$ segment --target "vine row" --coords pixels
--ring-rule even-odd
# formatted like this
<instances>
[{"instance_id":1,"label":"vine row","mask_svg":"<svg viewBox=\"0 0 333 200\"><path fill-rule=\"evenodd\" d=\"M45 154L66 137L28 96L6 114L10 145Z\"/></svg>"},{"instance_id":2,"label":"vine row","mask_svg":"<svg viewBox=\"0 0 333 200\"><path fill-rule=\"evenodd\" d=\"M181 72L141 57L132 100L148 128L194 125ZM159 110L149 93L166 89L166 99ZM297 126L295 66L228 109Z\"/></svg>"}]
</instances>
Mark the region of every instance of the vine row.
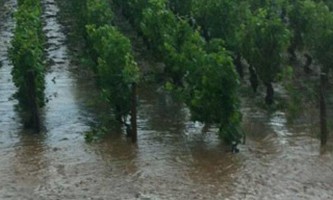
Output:
<instances>
[{"instance_id":1,"label":"vine row","mask_svg":"<svg viewBox=\"0 0 333 200\"><path fill-rule=\"evenodd\" d=\"M134 133L133 141L136 141L136 131L132 132L135 128L135 111L136 103L133 101L134 89L139 80L139 69L134 59L130 40L115 28L112 24L114 14L108 1L104 0L86 0L84 1L73 1L73 5L80 5L76 14L80 25L78 28L83 36L87 53L89 55L91 62L88 62L97 76L97 82L101 89L102 96L112 107L115 119L125 124L132 130L128 131ZM131 115L131 125L126 124L128 114Z\"/></svg>"},{"instance_id":2,"label":"vine row","mask_svg":"<svg viewBox=\"0 0 333 200\"><path fill-rule=\"evenodd\" d=\"M178 91L191 111L192 119L206 123L218 123L220 136L228 143L241 140L242 134L239 128L241 119L238 95L239 80L234 68L231 55L225 50L223 40L217 39L207 42L201 37L199 31L192 28L186 19L178 17L168 8L168 1L164 0L157 0L137 1L133 0L125 1L115 1L115 4L122 9L123 13L142 36L144 40L157 59L162 60L165 64L165 73L168 78L167 87Z\"/></svg>"},{"instance_id":3,"label":"vine row","mask_svg":"<svg viewBox=\"0 0 333 200\"><path fill-rule=\"evenodd\" d=\"M21 112L25 127L35 129L33 130L40 131L40 119L39 108L44 106L45 102L44 97L45 82L44 77L45 68L43 63L44 57L43 47L44 39L42 30L41 11L41 5L39 0L18 0L18 9L15 14L16 26L13 39L11 43L12 46L9 52L10 58L13 64L12 74L14 83L18 89L14 96L19 102L18 107Z\"/></svg>"}]
</instances>

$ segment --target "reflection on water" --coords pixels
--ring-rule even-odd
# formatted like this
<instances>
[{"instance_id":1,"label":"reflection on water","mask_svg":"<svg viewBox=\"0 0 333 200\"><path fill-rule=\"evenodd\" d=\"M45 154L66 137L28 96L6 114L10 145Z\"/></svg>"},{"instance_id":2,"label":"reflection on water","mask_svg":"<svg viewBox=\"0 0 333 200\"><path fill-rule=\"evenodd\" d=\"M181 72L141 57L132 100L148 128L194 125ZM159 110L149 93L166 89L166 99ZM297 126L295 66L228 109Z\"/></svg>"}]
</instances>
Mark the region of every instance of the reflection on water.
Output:
<instances>
[{"instance_id":1,"label":"reflection on water","mask_svg":"<svg viewBox=\"0 0 333 200\"><path fill-rule=\"evenodd\" d=\"M71 63L65 43L66 38L62 31L63 27L58 23L55 17L58 10L53 0L44 0L43 4L44 12L44 30L47 36L47 57L51 63L46 76L46 95L49 100L44 110L44 120L45 132L41 134L23 132L14 110L15 100L9 100L15 89L11 81L10 72L11 68L6 51L14 24L11 16L1 21L0 44L0 58L4 64L0 71L0 112L0 199L114 199L330 199L333 195L333 157L331 153L320 154L319 141L314 137L308 124L304 123L296 128L288 125L284 112L268 113L258 110L244 102L243 107L244 118L243 125L248 134L246 145L240 145L240 154L231 154L216 136L216 127L205 126L197 122L190 122L188 118L189 113L182 103L176 101L166 92L153 86L146 86L139 89L138 129L138 145L132 145L119 128L112 130L107 138L97 143L85 144L82 133L90 129L89 124L95 120L99 114L108 112L99 105L92 104L91 99L98 95L92 81L87 81Z\"/></svg>"},{"instance_id":2,"label":"reflection on water","mask_svg":"<svg viewBox=\"0 0 333 200\"><path fill-rule=\"evenodd\" d=\"M60 133L67 132L72 134L84 132L88 128L82 122L83 114L80 110L80 106L82 103L79 98L75 98L77 88L74 80L69 70L70 59L68 57L68 50L65 44L66 38L62 31L62 26L57 21L56 17L59 10L54 1L50 0L46 1L42 1L44 12L43 16L44 25L43 32L44 30L47 40L47 44L48 48L46 50L47 58L51 64L48 69L45 79L46 79L46 87L45 94L48 99L48 102L45 109L45 126L48 132L57 134L51 134L58 139L62 137ZM59 116L62 112L64 114L59 117ZM76 137L73 134L72 137Z\"/></svg>"},{"instance_id":3,"label":"reflection on water","mask_svg":"<svg viewBox=\"0 0 333 200\"><path fill-rule=\"evenodd\" d=\"M4 19L0 19L0 63L1 61L0 70L0 133L4 132L8 133L5 135L1 134L0 137L1 138L0 143L1 146L6 146L8 142L4 143L3 141L16 141L15 133L20 125L19 119L14 111L14 106L17 102L16 100L12 99L12 95L15 93L16 89L12 81L11 72L12 66L8 57L8 53L7 51L10 46L10 42L12 37L15 26L14 21L12 14L16 6L16 1L4 1L4 5L0 5L0 16Z\"/></svg>"}]
</instances>

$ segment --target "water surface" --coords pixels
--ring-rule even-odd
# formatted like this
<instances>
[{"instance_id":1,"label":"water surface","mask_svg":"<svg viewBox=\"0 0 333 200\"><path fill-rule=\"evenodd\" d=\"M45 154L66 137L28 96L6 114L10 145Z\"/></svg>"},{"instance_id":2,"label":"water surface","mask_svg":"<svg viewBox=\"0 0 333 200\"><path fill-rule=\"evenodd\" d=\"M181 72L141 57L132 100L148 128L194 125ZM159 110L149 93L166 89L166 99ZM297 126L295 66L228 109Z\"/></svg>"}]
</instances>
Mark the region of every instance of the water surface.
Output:
<instances>
[{"instance_id":1,"label":"water surface","mask_svg":"<svg viewBox=\"0 0 333 200\"><path fill-rule=\"evenodd\" d=\"M11 98L15 90L10 73L12 67L8 59L7 50L15 23L10 15L4 16L0 28L0 58L3 66L0 70L0 183L0 199L32 199L36 200L77 199L282 199L331 199L333 195L333 156L329 151L321 155L318 141L308 120L293 126L287 124L285 113L281 112L267 113L255 108L244 100L242 110L244 114L243 124L244 130L248 133L246 145L240 145L240 154L230 154L216 135L216 128L189 121L189 113L182 103L176 101L166 92L154 86L142 86L139 90L138 129L138 145L133 145L127 140L121 127L110 130L110 134L102 141L90 144L84 142L84 133L88 131L101 114L109 114L108 110L93 101L98 95L93 83L71 60L62 26L56 17L59 10L53 0L43 0L44 31L47 37L46 55L49 62L46 77L46 95L48 102L43 110L43 123L45 131L40 134L23 131L14 107L17 102ZM12 8L16 6L15 0L7 0L5 4Z\"/></svg>"}]
</instances>

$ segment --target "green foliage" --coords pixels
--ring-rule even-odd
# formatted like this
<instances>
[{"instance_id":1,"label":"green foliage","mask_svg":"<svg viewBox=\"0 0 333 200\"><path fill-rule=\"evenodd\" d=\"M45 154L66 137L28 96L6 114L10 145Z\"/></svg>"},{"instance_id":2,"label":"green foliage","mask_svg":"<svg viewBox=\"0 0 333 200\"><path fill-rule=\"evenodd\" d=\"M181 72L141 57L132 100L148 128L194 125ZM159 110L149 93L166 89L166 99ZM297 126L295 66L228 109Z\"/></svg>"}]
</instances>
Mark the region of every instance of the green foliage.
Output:
<instances>
[{"instance_id":1,"label":"green foliage","mask_svg":"<svg viewBox=\"0 0 333 200\"><path fill-rule=\"evenodd\" d=\"M114 0L113 2L117 5L122 9L122 13L128 18L131 23L136 29L137 31L141 32L140 25L141 20L142 22L143 14L143 10L148 7L149 3L150 0L130 0L126 1L122 0ZM164 4L165 1L166 0L162 0Z\"/></svg>"},{"instance_id":2,"label":"green foliage","mask_svg":"<svg viewBox=\"0 0 333 200\"><path fill-rule=\"evenodd\" d=\"M142 11L142 20L140 23L140 27L144 36L148 39L149 44L151 47L153 52L158 56L162 56L164 51L164 44L169 42L170 38L174 36L174 32L176 25L177 27L177 22L176 18L170 10L166 9L166 2L157 0L149 0L149 6Z\"/></svg>"},{"instance_id":3,"label":"green foliage","mask_svg":"<svg viewBox=\"0 0 333 200\"><path fill-rule=\"evenodd\" d=\"M185 75L192 72L200 62L197 58L205 55L204 49L205 41L201 37L198 32L193 32L192 28L189 26L185 20L178 20L175 27L175 31L170 41L164 43L164 50L166 67L165 71L167 76L171 78L176 85L179 86L183 85Z\"/></svg>"},{"instance_id":4,"label":"green foliage","mask_svg":"<svg viewBox=\"0 0 333 200\"><path fill-rule=\"evenodd\" d=\"M181 16L190 16L191 11L192 13L192 8L193 2L196 0L169 0L169 4L171 9L175 12L179 14Z\"/></svg>"},{"instance_id":5,"label":"green foliage","mask_svg":"<svg viewBox=\"0 0 333 200\"><path fill-rule=\"evenodd\" d=\"M328 7L330 11L333 11L333 2L330 0L312 0L316 3L322 3L326 5Z\"/></svg>"},{"instance_id":6,"label":"green foliage","mask_svg":"<svg viewBox=\"0 0 333 200\"><path fill-rule=\"evenodd\" d=\"M103 0L85 0L87 1L86 5L87 9L87 14L86 12L87 17L87 21L86 19L87 24L93 24L98 27L101 26L112 23L111 22L113 17L113 14L111 10L109 5L108 5L107 1Z\"/></svg>"},{"instance_id":7,"label":"green foliage","mask_svg":"<svg viewBox=\"0 0 333 200\"><path fill-rule=\"evenodd\" d=\"M68 5L71 15L76 19L75 22L77 22L70 25L74 26L74 30L78 33L75 34L82 35L85 37L86 37L85 25L87 24L87 4L89 0L72 0L67 2L69 6Z\"/></svg>"},{"instance_id":8,"label":"green foliage","mask_svg":"<svg viewBox=\"0 0 333 200\"><path fill-rule=\"evenodd\" d=\"M113 13L110 6L106 0L87 0L86 5L86 23L85 27L87 37L86 38L86 42L89 49L89 53L95 64L93 68L98 78L98 83L101 88L101 92L103 97L113 108L116 118L120 119L120 118L129 114L131 103L131 84L139 82L139 70L133 56L130 41L112 26L112 21Z\"/></svg>"},{"instance_id":9,"label":"green foliage","mask_svg":"<svg viewBox=\"0 0 333 200\"><path fill-rule=\"evenodd\" d=\"M122 8L128 8L125 12L133 14L140 13L136 8L142 8L141 14L137 16L130 16L130 18L137 18L135 26L139 27L143 35L148 41L157 57L163 61L166 65L165 71L170 81L166 85L167 89L179 92L191 111L192 119L207 123L215 123L219 125L222 138L227 142L240 139L241 135L239 128L241 117L239 109L239 101L237 93L239 84L237 76L230 56L225 49L222 40L217 41L207 44L197 31L192 29L186 20L176 17L174 13L168 8L165 0L149 0L144 4L138 1L132 0L122 4Z\"/></svg>"},{"instance_id":10,"label":"green foliage","mask_svg":"<svg viewBox=\"0 0 333 200\"><path fill-rule=\"evenodd\" d=\"M333 45L333 26L332 3L328 0L295 0L291 1L285 0L236 0L186 0L182 1L176 0L130 0L126 1L116 0L115 2L123 8L123 12L130 20L133 25L148 43L157 58L165 63L165 74L167 78L166 89L181 92L185 102L190 108L193 119L205 122L220 124L220 131L227 141L233 140L240 137L238 127L241 116L239 112L238 87L238 80L234 73L233 66L229 55L240 55L256 70L253 70L265 84L267 88L267 96L273 96L274 91L271 83L275 81L286 81L290 84L293 71L290 67L285 68L283 56L290 44L292 50L309 50L316 60L324 67L326 73L333 65ZM290 96L295 105L289 105L294 113L298 112L295 106L299 100L299 94L293 90L289 90L296 95ZM208 43L202 39L201 35L207 39Z\"/></svg>"},{"instance_id":11,"label":"green foliage","mask_svg":"<svg viewBox=\"0 0 333 200\"><path fill-rule=\"evenodd\" d=\"M282 53L285 52L288 45L290 34L287 28L282 22L280 18L273 13L269 13L266 9L259 9L250 19L247 25L243 25L242 48L242 53L243 55L250 65L254 66L260 79L264 82L270 83L274 81L281 70L281 65L283 60Z\"/></svg>"},{"instance_id":12,"label":"green foliage","mask_svg":"<svg viewBox=\"0 0 333 200\"><path fill-rule=\"evenodd\" d=\"M302 11L302 4L303 0L295 0L297 1L292 1L290 5L289 6L288 13L289 21L289 25L292 32L292 38L291 45L295 48L302 49L304 46L304 34L306 31L308 26L310 25L306 17Z\"/></svg>"},{"instance_id":13,"label":"green foliage","mask_svg":"<svg viewBox=\"0 0 333 200\"><path fill-rule=\"evenodd\" d=\"M328 69L333 68L333 63L332 59L333 53L333 45L332 47L333 39L333 14L326 5L322 2L316 3L310 0L305 0L303 3L303 15L308 17L309 23L312 25L307 27L308 28L305 35L306 41L307 46L309 47L311 51L314 56L324 68Z\"/></svg>"},{"instance_id":14,"label":"green foliage","mask_svg":"<svg viewBox=\"0 0 333 200\"><path fill-rule=\"evenodd\" d=\"M147 38L150 46L156 57L163 59L166 65L165 71L167 76L172 79L172 82L177 85L182 85L183 77L186 73L190 64L191 54L197 53L196 48L205 45L198 32L193 31L186 20L177 18L166 6L166 1L150 0L146 8L143 9L142 14L142 21L140 22L140 26L143 36Z\"/></svg>"},{"instance_id":15,"label":"green foliage","mask_svg":"<svg viewBox=\"0 0 333 200\"><path fill-rule=\"evenodd\" d=\"M112 107L116 118L118 119L129 114L131 102L131 84L139 82L139 70L132 54L132 48L129 40L112 26L114 13L111 8L111 5L118 4L120 5L121 1L114 1L110 2L106 0L85 0L81 1L77 0L73 0L71 4L71 10L76 11L75 17L78 22L78 33L83 35L86 57L83 61L90 66L95 73L97 78L97 82L101 90L101 95ZM93 134L87 134L87 138L94 134L99 131L92 131Z\"/></svg>"},{"instance_id":16,"label":"green foliage","mask_svg":"<svg viewBox=\"0 0 333 200\"><path fill-rule=\"evenodd\" d=\"M102 89L103 95L106 99L113 107L117 115L126 116L130 110L131 84L137 82L139 78L138 76L139 72L137 65L131 53L131 48L130 41L113 27L106 25L97 28L93 25L88 25L87 28L88 35L91 41L94 41L93 49L97 52L98 58L97 72L99 79L99 84Z\"/></svg>"},{"instance_id":17,"label":"green foliage","mask_svg":"<svg viewBox=\"0 0 333 200\"><path fill-rule=\"evenodd\" d=\"M200 60L200 64L190 72L187 78L187 82L188 84L185 90L187 98L186 100L187 104L190 108L193 119L199 121L207 123L215 123L220 125L220 136L228 143L235 141L240 140L241 136L240 126L241 116L239 109L240 104L238 94L239 83L237 74L234 67L231 56L227 54L225 50L222 48L219 50L205 54L197 54L196 60Z\"/></svg>"},{"instance_id":18,"label":"green foliage","mask_svg":"<svg viewBox=\"0 0 333 200\"><path fill-rule=\"evenodd\" d=\"M43 64L43 48L42 23L40 18L41 14L41 7L38 0L27 0L23 1L21 0L17 11L15 14L15 18L17 23L12 42L12 47L10 50L10 57L14 67L12 71L13 80L18 90L15 94L15 98L17 98L19 102L19 108L28 113L32 113L31 102L35 102L40 106L44 106L44 72L45 70ZM31 88L32 86L29 80L29 73L33 73L36 80L34 80L36 88ZM31 97L31 91L34 90L37 96L35 97Z\"/></svg>"},{"instance_id":19,"label":"green foliage","mask_svg":"<svg viewBox=\"0 0 333 200\"><path fill-rule=\"evenodd\" d=\"M106 0L86 0L86 6L84 10L86 10L85 17L87 18L83 21L87 22L82 26L90 25L91 24L97 27L97 28L108 24L111 24L113 16L113 14ZM86 30L86 28L84 33L87 49L87 54L89 54L91 58L91 61L95 64L91 65L91 66L95 73L96 72L97 72L96 66L98 63L98 54L93 46L94 46L94 43L88 35Z\"/></svg>"},{"instance_id":20,"label":"green foliage","mask_svg":"<svg viewBox=\"0 0 333 200\"><path fill-rule=\"evenodd\" d=\"M256 11L264 8L270 10L270 12L275 12L275 14L277 14L281 13L282 10L280 9L285 9L286 7L289 3L290 2L294 1L295 0L289 1L291 0L247 0L247 1L250 5L252 11Z\"/></svg>"},{"instance_id":21,"label":"green foliage","mask_svg":"<svg viewBox=\"0 0 333 200\"><path fill-rule=\"evenodd\" d=\"M226 0L207 0L209 1L196 0L193 4L193 14L199 26L206 30L209 34L211 38L219 38L224 40L228 49L233 51L238 49L240 41L239 40L238 33L240 30L241 25L245 22L248 17L249 13L248 3L242 1Z\"/></svg>"}]
</instances>

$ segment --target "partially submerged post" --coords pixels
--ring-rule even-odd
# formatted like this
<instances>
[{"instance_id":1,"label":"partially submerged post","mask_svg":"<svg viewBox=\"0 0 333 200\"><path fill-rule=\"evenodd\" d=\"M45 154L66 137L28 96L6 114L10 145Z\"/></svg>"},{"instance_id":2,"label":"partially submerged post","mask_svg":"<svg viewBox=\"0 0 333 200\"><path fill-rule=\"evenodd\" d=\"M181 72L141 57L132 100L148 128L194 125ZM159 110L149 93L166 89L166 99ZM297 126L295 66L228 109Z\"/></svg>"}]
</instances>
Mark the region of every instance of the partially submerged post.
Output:
<instances>
[{"instance_id":1,"label":"partially submerged post","mask_svg":"<svg viewBox=\"0 0 333 200\"><path fill-rule=\"evenodd\" d=\"M326 145L328 136L327 121L326 103L325 98L326 80L327 80L326 73L322 72L321 71L320 78L320 132L321 146Z\"/></svg>"},{"instance_id":2,"label":"partially submerged post","mask_svg":"<svg viewBox=\"0 0 333 200\"><path fill-rule=\"evenodd\" d=\"M137 109L136 111L137 101L136 103L137 94L136 90L137 86L136 83L132 83L131 90L132 88L131 105L131 131L132 131L131 135L131 139L133 143L136 143L137 141Z\"/></svg>"},{"instance_id":3,"label":"partially submerged post","mask_svg":"<svg viewBox=\"0 0 333 200\"><path fill-rule=\"evenodd\" d=\"M234 141L232 141L231 148L231 152L234 153L239 153L239 149L237 148L238 142Z\"/></svg>"}]
</instances>

